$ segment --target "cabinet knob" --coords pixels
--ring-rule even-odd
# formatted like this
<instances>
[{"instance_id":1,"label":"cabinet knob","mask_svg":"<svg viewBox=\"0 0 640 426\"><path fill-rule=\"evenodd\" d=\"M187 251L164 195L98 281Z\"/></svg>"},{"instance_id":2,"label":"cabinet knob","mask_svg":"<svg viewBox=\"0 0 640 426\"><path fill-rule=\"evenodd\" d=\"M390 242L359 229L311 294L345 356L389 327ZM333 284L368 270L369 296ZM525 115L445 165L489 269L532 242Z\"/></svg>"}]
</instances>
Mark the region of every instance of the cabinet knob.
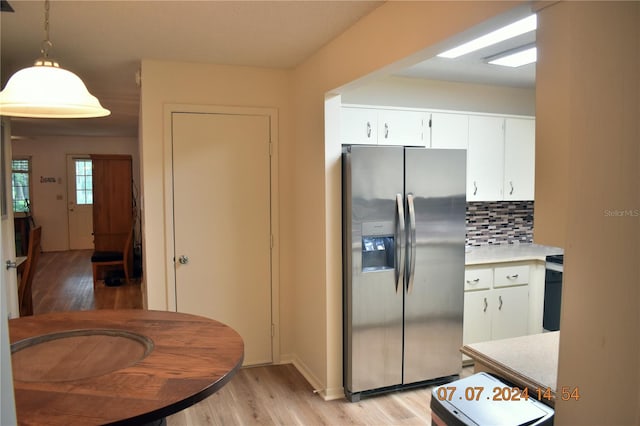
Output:
<instances>
[{"instance_id":1,"label":"cabinet knob","mask_svg":"<svg viewBox=\"0 0 640 426\"><path fill-rule=\"evenodd\" d=\"M483 312L487 312L486 311L488 307L488 304L486 296L484 299L484 307Z\"/></svg>"},{"instance_id":2,"label":"cabinet knob","mask_svg":"<svg viewBox=\"0 0 640 426\"><path fill-rule=\"evenodd\" d=\"M178 258L178 261L179 263L184 265L189 263L189 259L188 256L182 255Z\"/></svg>"},{"instance_id":3,"label":"cabinet knob","mask_svg":"<svg viewBox=\"0 0 640 426\"><path fill-rule=\"evenodd\" d=\"M503 301L501 296L499 296L499 306L498 308L500 311L503 305Z\"/></svg>"},{"instance_id":4,"label":"cabinet knob","mask_svg":"<svg viewBox=\"0 0 640 426\"><path fill-rule=\"evenodd\" d=\"M481 280L478 278L471 280L467 280L465 281L469 284L475 284L479 282Z\"/></svg>"},{"instance_id":5,"label":"cabinet knob","mask_svg":"<svg viewBox=\"0 0 640 426\"><path fill-rule=\"evenodd\" d=\"M477 188L478 190L477 185L475 180L473 183L474 189L473 194L474 196L477 195Z\"/></svg>"},{"instance_id":6,"label":"cabinet knob","mask_svg":"<svg viewBox=\"0 0 640 426\"><path fill-rule=\"evenodd\" d=\"M370 138L371 136L371 124L372 123L368 122L366 124L366 132L367 138Z\"/></svg>"},{"instance_id":7,"label":"cabinet knob","mask_svg":"<svg viewBox=\"0 0 640 426\"><path fill-rule=\"evenodd\" d=\"M512 275L507 275L506 278L509 279L517 279L519 276L519 274L514 274Z\"/></svg>"},{"instance_id":8,"label":"cabinet knob","mask_svg":"<svg viewBox=\"0 0 640 426\"><path fill-rule=\"evenodd\" d=\"M514 189L513 182L511 181L509 182L510 186L510 190L509 194L512 195L513 195Z\"/></svg>"},{"instance_id":9,"label":"cabinet knob","mask_svg":"<svg viewBox=\"0 0 640 426\"><path fill-rule=\"evenodd\" d=\"M384 127L385 131L384 134L384 138L387 139L389 134L389 128L388 123L385 123Z\"/></svg>"}]
</instances>

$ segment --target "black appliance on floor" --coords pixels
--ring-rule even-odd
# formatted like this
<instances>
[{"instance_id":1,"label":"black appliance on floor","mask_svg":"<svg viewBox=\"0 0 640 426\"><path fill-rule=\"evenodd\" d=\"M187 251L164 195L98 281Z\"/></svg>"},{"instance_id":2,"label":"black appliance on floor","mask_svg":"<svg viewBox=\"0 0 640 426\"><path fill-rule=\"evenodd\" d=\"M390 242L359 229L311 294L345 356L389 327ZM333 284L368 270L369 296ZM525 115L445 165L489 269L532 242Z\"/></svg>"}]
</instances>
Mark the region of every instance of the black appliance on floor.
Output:
<instances>
[{"instance_id":1,"label":"black appliance on floor","mask_svg":"<svg viewBox=\"0 0 640 426\"><path fill-rule=\"evenodd\" d=\"M560 316L562 293L563 259L563 255L551 255L546 257L545 288L543 319L543 329L549 331L558 331L560 328Z\"/></svg>"}]
</instances>

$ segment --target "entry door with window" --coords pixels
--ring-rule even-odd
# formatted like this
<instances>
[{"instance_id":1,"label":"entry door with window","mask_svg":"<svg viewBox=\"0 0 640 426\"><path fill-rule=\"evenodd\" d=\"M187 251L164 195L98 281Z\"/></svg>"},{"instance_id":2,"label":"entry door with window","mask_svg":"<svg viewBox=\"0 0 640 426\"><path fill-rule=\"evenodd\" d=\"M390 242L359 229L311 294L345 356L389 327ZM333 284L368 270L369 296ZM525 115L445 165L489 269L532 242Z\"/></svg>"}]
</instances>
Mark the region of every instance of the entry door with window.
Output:
<instances>
[{"instance_id":1,"label":"entry door with window","mask_svg":"<svg viewBox=\"0 0 640 426\"><path fill-rule=\"evenodd\" d=\"M173 196L176 303L177 311L206 316L223 322L234 328L242 337L245 343L244 365L271 363L273 359L272 342L271 219L270 118L266 115L197 113L172 113Z\"/></svg>"},{"instance_id":2,"label":"entry door with window","mask_svg":"<svg viewBox=\"0 0 640 426\"><path fill-rule=\"evenodd\" d=\"M68 184L68 213L69 247L70 250L89 249L94 249L93 236L93 203L92 180L92 160L87 156L71 156L67 156Z\"/></svg>"}]
</instances>

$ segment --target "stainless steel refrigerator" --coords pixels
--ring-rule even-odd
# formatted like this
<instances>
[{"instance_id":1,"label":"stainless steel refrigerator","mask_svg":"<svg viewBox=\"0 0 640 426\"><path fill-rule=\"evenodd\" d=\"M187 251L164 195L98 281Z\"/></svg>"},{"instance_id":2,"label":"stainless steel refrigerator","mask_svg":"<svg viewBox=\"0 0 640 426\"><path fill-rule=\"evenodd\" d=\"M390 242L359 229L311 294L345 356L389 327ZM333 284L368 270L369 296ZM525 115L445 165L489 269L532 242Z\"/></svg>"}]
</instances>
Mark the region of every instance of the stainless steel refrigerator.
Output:
<instances>
[{"instance_id":1,"label":"stainless steel refrigerator","mask_svg":"<svg viewBox=\"0 0 640 426\"><path fill-rule=\"evenodd\" d=\"M461 370L462 359L459 349L462 344L466 191L466 151L383 146L345 146L343 152L343 172L344 386L347 399L357 401L362 395L433 383L442 383L455 379Z\"/></svg>"}]
</instances>

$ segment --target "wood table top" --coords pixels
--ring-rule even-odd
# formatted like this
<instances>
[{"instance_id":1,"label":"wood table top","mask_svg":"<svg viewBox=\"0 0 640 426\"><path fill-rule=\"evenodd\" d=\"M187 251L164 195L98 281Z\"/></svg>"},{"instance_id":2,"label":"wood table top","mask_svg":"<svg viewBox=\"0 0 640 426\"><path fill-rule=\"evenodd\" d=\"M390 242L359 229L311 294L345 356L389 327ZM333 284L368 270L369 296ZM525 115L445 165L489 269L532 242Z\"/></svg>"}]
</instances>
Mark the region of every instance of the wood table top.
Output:
<instances>
[{"instance_id":1,"label":"wood table top","mask_svg":"<svg viewBox=\"0 0 640 426\"><path fill-rule=\"evenodd\" d=\"M240 336L231 328L217 321L202 317L172 312L140 310L99 310L50 313L9 320L17 417L19 424L71 425L76 424L139 424L155 421L195 404L215 392L227 383L240 367L243 361L244 345Z\"/></svg>"}]
</instances>

